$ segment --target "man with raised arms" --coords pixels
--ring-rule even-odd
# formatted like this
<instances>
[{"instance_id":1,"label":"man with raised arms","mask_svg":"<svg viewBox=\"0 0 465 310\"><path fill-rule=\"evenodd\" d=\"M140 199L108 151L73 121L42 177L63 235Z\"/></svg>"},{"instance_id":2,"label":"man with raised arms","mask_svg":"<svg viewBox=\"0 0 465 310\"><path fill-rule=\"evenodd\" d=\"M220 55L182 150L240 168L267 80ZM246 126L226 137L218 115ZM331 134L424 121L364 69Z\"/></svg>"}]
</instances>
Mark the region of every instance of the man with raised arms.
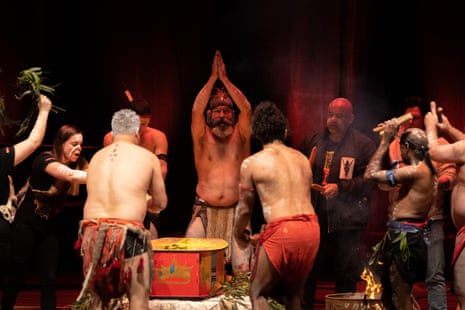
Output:
<instances>
[{"instance_id":1,"label":"man with raised arms","mask_svg":"<svg viewBox=\"0 0 465 310\"><path fill-rule=\"evenodd\" d=\"M195 166L197 174L196 196L194 204L192 218L186 232L186 237L196 237L219 238L225 239L230 245L226 251L226 262L231 262L231 247L234 251L232 240L232 230L234 211L239 198L238 188L240 163L250 154L250 132L251 106L244 94L228 79L224 62L220 52L216 51L213 61L210 78L197 95L192 108L191 134L193 142ZM250 248L245 252L235 251L233 260L233 270L240 269L239 265L250 256Z\"/></svg>"}]
</instances>

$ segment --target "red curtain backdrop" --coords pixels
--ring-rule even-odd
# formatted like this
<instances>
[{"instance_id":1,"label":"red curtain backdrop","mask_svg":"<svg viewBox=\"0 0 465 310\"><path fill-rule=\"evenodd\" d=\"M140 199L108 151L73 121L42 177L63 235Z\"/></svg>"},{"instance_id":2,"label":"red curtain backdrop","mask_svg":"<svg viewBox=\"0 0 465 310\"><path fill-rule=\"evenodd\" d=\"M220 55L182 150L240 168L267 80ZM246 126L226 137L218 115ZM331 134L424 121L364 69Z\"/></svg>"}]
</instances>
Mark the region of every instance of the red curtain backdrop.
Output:
<instances>
[{"instance_id":1,"label":"red curtain backdrop","mask_svg":"<svg viewBox=\"0 0 465 310\"><path fill-rule=\"evenodd\" d=\"M71 4L60 1L27 1L5 0L0 2L0 92L5 95L9 114L18 118L25 114L24 108L13 98L15 77L21 69L39 65L47 71L51 84L60 83L54 102L66 108L67 112L51 115L45 143L49 143L57 128L64 123L72 123L85 129L85 144L91 147L89 154L100 147L104 133L110 129L111 114L125 103L124 88L129 88L134 97L147 99L154 106L152 125L166 132L169 142L169 168L167 186L170 202L164 214L168 224L163 227L168 232L183 230L188 224L194 192L195 176L190 136L190 110L196 94L208 78L215 49L222 51L230 79L246 94L253 106L265 99L276 101L287 114L291 122L291 143L298 148L304 137L324 129L327 103L336 96L345 96L353 101L356 116L354 125L377 140L371 129L379 122L402 113L402 101L407 96L418 95L444 106L446 115L461 130L464 126L464 106L465 38L461 15L464 6L461 2L413 1L323 1L293 0L281 1L247 0L225 1L133 1L121 3L112 1L79 1ZM9 132L0 138L0 143L13 143L16 138ZM379 212L386 212L380 203Z\"/></svg>"}]
</instances>

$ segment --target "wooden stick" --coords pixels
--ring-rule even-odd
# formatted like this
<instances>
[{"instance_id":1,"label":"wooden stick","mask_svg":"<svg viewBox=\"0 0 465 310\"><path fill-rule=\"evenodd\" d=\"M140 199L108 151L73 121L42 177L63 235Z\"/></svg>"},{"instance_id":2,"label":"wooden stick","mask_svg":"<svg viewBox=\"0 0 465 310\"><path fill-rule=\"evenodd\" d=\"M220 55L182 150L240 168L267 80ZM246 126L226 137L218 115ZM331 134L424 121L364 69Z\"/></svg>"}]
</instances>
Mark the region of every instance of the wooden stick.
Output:
<instances>
[{"instance_id":1,"label":"wooden stick","mask_svg":"<svg viewBox=\"0 0 465 310\"><path fill-rule=\"evenodd\" d=\"M411 113L407 113L403 115L397 118L396 117L396 122L400 125L412 119L413 119L413 115ZM385 124L381 124L373 129L374 132L379 132L383 131L384 125Z\"/></svg>"},{"instance_id":2,"label":"wooden stick","mask_svg":"<svg viewBox=\"0 0 465 310\"><path fill-rule=\"evenodd\" d=\"M311 188L319 191L323 191L324 190L324 186L314 183L311 185Z\"/></svg>"}]
</instances>

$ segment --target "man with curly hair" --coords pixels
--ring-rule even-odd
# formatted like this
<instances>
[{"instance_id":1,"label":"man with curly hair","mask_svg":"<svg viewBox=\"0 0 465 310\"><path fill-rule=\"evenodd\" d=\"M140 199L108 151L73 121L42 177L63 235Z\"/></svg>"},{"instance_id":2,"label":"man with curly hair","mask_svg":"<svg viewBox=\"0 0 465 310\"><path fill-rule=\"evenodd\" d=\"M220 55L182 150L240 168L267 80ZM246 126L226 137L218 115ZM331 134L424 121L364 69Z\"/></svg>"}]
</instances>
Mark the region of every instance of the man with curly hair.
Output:
<instances>
[{"instance_id":1,"label":"man with curly hair","mask_svg":"<svg viewBox=\"0 0 465 310\"><path fill-rule=\"evenodd\" d=\"M235 215L234 238L239 246L245 249L258 242L255 262L251 272L250 295L253 309L268 309L268 296L286 302L286 309L299 309L305 281L316 256L320 239L319 223L311 201L310 187L312 182L312 172L307 157L297 150L284 144L288 130L288 120L273 102L264 101L255 108L252 119L252 133L261 143L264 149L246 158L242 163L240 171L239 200ZM252 235L248 228L256 192L259 196L266 225L262 233Z\"/></svg>"}]
</instances>

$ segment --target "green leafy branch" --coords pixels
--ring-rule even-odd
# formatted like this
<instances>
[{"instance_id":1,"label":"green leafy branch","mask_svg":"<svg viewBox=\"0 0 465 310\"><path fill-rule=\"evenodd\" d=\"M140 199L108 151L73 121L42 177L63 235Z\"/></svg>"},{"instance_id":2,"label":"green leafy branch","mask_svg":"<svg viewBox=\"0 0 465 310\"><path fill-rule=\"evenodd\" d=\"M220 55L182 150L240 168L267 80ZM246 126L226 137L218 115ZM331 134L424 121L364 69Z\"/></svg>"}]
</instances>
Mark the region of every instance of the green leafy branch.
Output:
<instances>
[{"instance_id":1,"label":"green leafy branch","mask_svg":"<svg viewBox=\"0 0 465 310\"><path fill-rule=\"evenodd\" d=\"M399 246L401 255L401 258L404 263L408 263L409 259L411 254L408 246L407 233L408 232L402 231L404 232L400 232L399 235L391 242L394 243L399 242Z\"/></svg>"},{"instance_id":2,"label":"green leafy branch","mask_svg":"<svg viewBox=\"0 0 465 310\"><path fill-rule=\"evenodd\" d=\"M392 240L393 238L389 232L386 233L382 240L377 243L373 248L373 254L369 260L368 265L372 265L375 263L379 264L383 264L382 260L385 243L388 237L394 245L394 243L399 243L399 247L400 253L401 258L404 263L408 263L411 255L410 250L408 244L407 236L407 232L402 231Z\"/></svg>"},{"instance_id":3,"label":"green leafy branch","mask_svg":"<svg viewBox=\"0 0 465 310\"><path fill-rule=\"evenodd\" d=\"M374 246L372 247L373 253L368 262L368 265L372 265L376 263L376 264L381 265L385 263L382 260L384 247L387 235L387 232L382 239Z\"/></svg>"},{"instance_id":4,"label":"green leafy branch","mask_svg":"<svg viewBox=\"0 0 465 310\"><path fill-rule=\"evenodd\" d=\"M234 276L228 281L222 284L220 289L223 295L221 299L222 309L230 309L234 310L239 309L239 305L247 309L247 304L244 298L249 296L250 272L246 272ZM284 306L273 299L268 297L268 303L271 310L283 310L286 308Z\"/></svg>"},{"instance_id":5,"label":"green leafy branch","mask_svg":"<svg viewBox=\"0 0 465 310\"><path fill-rule=\"evenodd\" d=\"M63 309L76 310L91 310L95 308L93 304L92 296L90 291L88 289L84 294L81 299L75 301L70 305L65 306ZM124 300L127 300L127 296L123 294L123 296L119 298L111 299L109 302L108 309L121 309L119 310L129 309L129 304L125 303Z\"/></svg>"},{"instance_id":6,"label":"green leafy branch","mask_svg":"<svg viewBox=\"0 0 465 310\"><path fill-rule=\"evenodd\" d=\"M39 99L41 92L49 96L54 95L57 85L51 86L45 85L42 69L39 67L31 67L31 68L21 71L17 78L16 83L18 94L14 97L21 101L28 99L30 100L30 109L25 119L20 122L20 128L16 135L19 136L25 132L30 125L35 115L38 111L37 102ZM52 104L51 111L56 113L60 111L65 111L65 109Z\"/></svg>"}]
</instances>

